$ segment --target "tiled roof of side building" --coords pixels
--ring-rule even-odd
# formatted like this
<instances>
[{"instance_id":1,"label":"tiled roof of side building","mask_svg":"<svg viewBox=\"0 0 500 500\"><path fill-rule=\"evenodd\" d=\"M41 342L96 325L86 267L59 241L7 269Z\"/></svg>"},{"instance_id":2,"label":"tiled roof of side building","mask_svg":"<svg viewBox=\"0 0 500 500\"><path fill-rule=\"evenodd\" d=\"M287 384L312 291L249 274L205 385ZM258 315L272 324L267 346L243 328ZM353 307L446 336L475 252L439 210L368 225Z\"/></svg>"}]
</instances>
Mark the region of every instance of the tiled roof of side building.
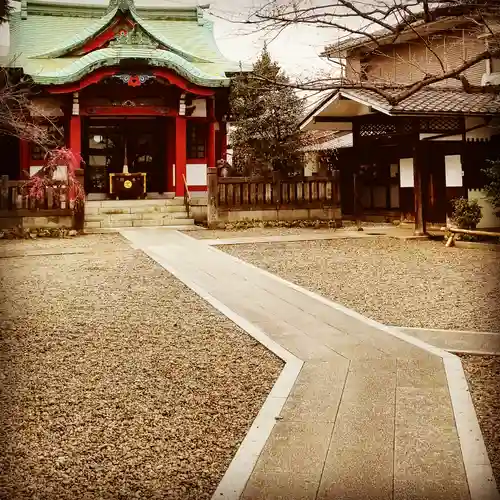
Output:
<instances>
[{"instance_id":1,"label":"tiled roof of side building","mask_svg":"<svg viewBox=\"0 0 500 500\"><path fill-rule=\"evenodd\" d=\"M468 93L461 89L448 89L427 87L415 93L394 106L389 103L384 97L370 90L360 89L341 90L342 94L355 100L365 101L370 105L392 115L403 114L441 114L494 115L500 113L500 94L491 92L477 93ZM388 93L397 94L402 89L396 89Z\"/></svg>"}]
</instances>

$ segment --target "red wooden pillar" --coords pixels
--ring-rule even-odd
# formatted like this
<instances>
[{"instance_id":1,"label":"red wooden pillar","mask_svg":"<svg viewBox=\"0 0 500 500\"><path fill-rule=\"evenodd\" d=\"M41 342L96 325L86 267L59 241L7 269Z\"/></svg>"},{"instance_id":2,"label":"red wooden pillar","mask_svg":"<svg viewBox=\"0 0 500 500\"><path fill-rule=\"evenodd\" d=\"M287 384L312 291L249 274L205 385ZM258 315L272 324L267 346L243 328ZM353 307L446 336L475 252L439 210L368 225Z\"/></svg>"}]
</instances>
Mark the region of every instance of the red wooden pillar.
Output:
<instances>
[{"instance_id":1,"label":"red wooden pillar","mask_svg":"<svg viewBox=\"0 0 500 500\"><path fill-rule=\"evenodd\" d=\"M73 154L78 158L81 156L81 117L78 115L72 115L70 119L69 147Z\"/></svg>"},{"instance_id":2,"label":"red wooden pillar","mask_svg":"<svg viewBox=\"0 0 500 500\"><path fill-rule=\"evenodd\" d=\"M215 124L214 101L212 98L207 98L207 115L209 120L208 127L207 150L207 165L208 169L216 167L216 157L215 134Z\"/></svg>"},{"instance_id":3,"label":"red wooden pillar","mask_svg":"<svg viewBox=\"0 0 500 500\"><path fill-rule=\"evenodd\" d=\"M175 120L175 194L178 198L184 196L185 191L184 178L186 175L186 116L177 116Z\"/></svg>"},{"instance_id":4,"label":"red wooden pillar","mask_svg":"<svg viewBox=\"0 0 500 500\"><path fill-rule=\"evenodd\" d=\"M26 171L28 176L30 175L30 145L28 141L24 139L19 139L19 156L20 168L19 177L21 180L24 176L22 171Z\"/></svg>"},{"instance_id":5,"label":"red wooden pillar","mask_svg":"<svg viewBox=\"0 0 500 500\"><path fill-rule=\"evenodd\" d=\"M74 93L73 96L72 113L70 119L69 142L69 147L72 152L76 158L81 158L81 144L82 140L81 129L81 122L79 102L79 97L78 93Z\"/></svg>"},{"instance_id":6,"label":"red wooden pillar","mask_svg":"<svg viewBox=\"0 0 500 500\"><path fill-rule=\"evenodd\" d=\"M175 183L174 174L174 165L176 161L176 138L175 134L176 126L175 120L168 118L166 126L166 158L167 188L167 192L174 192Z\"/></svg>"}]
</instances>

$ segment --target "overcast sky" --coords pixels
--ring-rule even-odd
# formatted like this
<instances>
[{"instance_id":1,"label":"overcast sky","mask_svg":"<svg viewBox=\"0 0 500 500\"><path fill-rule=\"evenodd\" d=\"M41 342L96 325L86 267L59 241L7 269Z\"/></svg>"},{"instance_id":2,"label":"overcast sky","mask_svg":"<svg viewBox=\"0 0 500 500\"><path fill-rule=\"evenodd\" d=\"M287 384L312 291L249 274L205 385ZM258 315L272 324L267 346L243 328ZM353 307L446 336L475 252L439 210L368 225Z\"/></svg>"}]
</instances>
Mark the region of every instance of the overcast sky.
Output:
<instances>
[{"instance_id":1,"label":"overcast sky","mask_svg":"<svg viewBox=\"0 0 500 500\"><path fill-rule=\"evenodd\" d=\"M214 22L214 31L216 39L221 50L228 59L250 63L254 61L262 49L265 39L269 42L268 48L274 59L278 61L290 76L308 76L331 69L330 65L318 56L325 45L332 42L334 34L325 30L317 30L305 27L295 27L287 29L273 40L274 36L251 33L247 27L220 18L243 19L264 0L213 0L211 4L210 12L215 16L209 16ZM193 5L197 0L135 0L136 5L163 5L167 6L188 5ZM2 26L0 36L0 45L7 46L6 27ZM51 0L66 3L82 3L87 0ZM102 3L107 4L109 0L89 0L89 3L97 4ZM208 1L200 0L200 4L210 3Z\"/></svg>"}]
</instances>

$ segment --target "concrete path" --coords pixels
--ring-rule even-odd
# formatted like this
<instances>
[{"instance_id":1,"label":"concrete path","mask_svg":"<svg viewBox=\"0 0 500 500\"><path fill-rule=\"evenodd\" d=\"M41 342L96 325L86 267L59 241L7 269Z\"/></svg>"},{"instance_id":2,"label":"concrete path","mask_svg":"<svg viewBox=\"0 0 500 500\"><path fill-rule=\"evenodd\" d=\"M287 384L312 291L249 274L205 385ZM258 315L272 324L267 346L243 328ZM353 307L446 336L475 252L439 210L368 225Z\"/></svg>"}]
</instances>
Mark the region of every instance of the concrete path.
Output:
<instances>
[{"instance_id":1,"label":"concrete path","mask_svg":"<svg viewBox=\"0 0 500 500\"><path fill-rule=\"evenodd\" d=\"M262 450L245 456L246 450L256 447L256 441L245 439L239 451L239 468L230 467L213 498L255 500L259 499L414 500L495 500L499 498L461 365L456 357L382 325L256 268L186 235L174 231L138 230L122 231L132 243L207 299L261 331L304 362L293 388L274 409L276 420Z\"/></svg>"},{"instance_id":2,"label":"concrete path","mask_svg":"<svg viewBox=\"0 0 500 500\"><path fill-rule=\"evenodd\" d=\"M494 355L500 355L500 333L484 332L478 332L451 330L428 329L418 328L398 328L402 331L412 336L432 345L451 352L469 354Z\"/></svg>"}]
</instances>

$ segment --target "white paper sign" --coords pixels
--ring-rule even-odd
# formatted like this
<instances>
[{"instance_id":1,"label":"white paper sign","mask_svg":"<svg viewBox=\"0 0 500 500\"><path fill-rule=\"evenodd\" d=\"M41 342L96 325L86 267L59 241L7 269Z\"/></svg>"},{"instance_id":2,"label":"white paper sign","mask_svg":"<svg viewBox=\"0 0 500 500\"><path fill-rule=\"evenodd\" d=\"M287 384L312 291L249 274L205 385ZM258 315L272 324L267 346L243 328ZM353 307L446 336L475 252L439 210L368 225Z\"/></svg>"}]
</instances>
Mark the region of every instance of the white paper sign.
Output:
<instances>
[{"instance_id":1,"label":"white paper sign","mask_svg":"<svg viewBox=\"0 0 500 500\"><path fill-rule=\"evenodd\" d=\"M463 175L460 155L451 155L449 156L445 156L445 171L446 187L463 187Z\"/></svg>"},{"instance_id":2,"label":"white paper sign","mask_svg":"<svg viewBox=\"0 0 500 500\"><path fill-rule=\"evenodd\" d=\"M55 171L54 171L52 179L58 181L67 181L68 179L67 170L67 166L65 165L60 165L58 166L57 166ZM30 166L30 176L34 175L41 170L42 166Z\"/></svg>"},{"instance_id":3,"label":"white paper sign","mask_svg":"<svg viewBox=\"0 0 500 500\"><path fill-rule=\"evenodd\" d=\"M188 186L207 186L207 164L186 164L186 172L187 182Z\"/></svg>"},{"instance_id":4,"label":"white paper sign","mask_svg":"<svg viewBox=\"0 0 500 500\"><path fill-rule=\"evenodd\" d=\"M413 158L401 158L400 161L400 187L405 188L414 187L414 179L413 162Z\"/></svg>"}]
</instances>

